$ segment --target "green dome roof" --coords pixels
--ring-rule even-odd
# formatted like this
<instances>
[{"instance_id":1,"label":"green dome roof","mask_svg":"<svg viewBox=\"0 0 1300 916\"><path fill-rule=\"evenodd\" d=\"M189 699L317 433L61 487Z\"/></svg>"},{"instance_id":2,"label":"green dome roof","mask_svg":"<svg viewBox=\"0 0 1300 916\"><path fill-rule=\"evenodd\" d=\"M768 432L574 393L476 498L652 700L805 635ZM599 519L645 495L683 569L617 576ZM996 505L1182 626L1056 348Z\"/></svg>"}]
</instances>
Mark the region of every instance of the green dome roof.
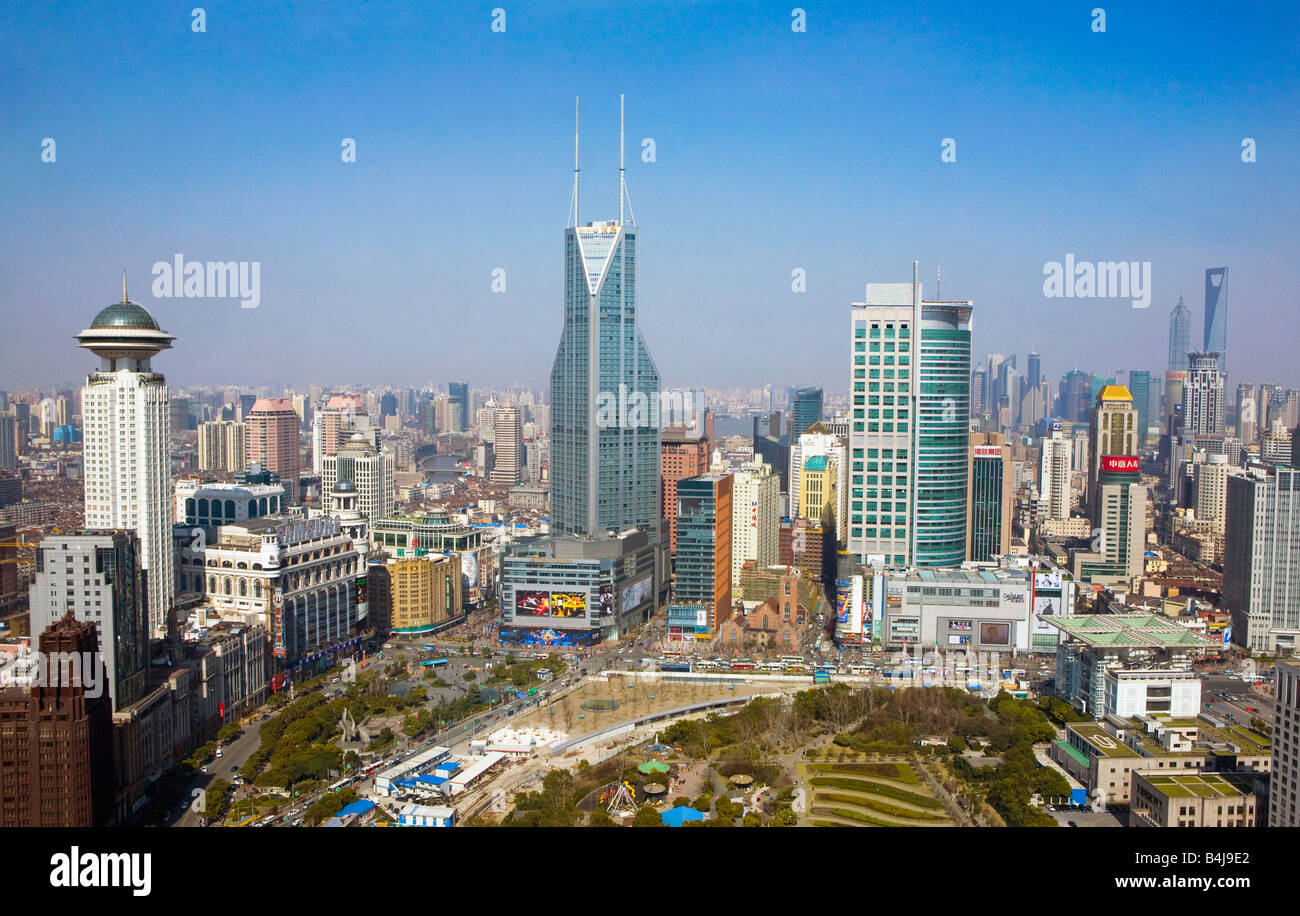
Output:
<instances>
[{"instance_id":1,"label":"green dome roof","mask_svg":"<svg viewBox=\"0 0 1300 916\"><path fill-rule=\"evenodd\" d=\"M121 302L109 306L100 311L91 324L91 329L126 328L135 329L160 330L159 325L146 309L137 304L129 302Z\"/></svg>"}]
</instances>

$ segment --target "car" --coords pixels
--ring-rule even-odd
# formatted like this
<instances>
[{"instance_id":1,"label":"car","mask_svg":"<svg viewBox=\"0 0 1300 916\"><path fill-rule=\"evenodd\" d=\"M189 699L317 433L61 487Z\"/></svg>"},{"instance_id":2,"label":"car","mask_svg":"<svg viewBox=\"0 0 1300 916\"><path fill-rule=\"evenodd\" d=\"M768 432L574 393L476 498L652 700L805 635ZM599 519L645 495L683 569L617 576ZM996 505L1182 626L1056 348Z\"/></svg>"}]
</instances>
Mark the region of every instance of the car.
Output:
<instances>
[{"instance_id":1,"label":"car","mask_svg":"<svg viewBox=\"0 0 1300 916\"><path fill-rule=\"evenodd\" d=\"M1076 822L1072 820L1068 820L1066 824L1070 827L1076 827L1078 826Z\"/></svg>"},{"instance_id":2,"label":"car","mask_svg":"<svg viewBox=\"0 0 1300 916\"><path fill-rule=\"evenodd\" d=\"M236 765L232 765L230 769L231 774L232 773L237 773L239 769L240 768Z\"/></svg>"},{"instance_id":3,"label":"car","mask_svg":"<svg viewBox=\"0 0 1300 916\"><path fill-rule=\"evenodd\" d=\"M205 765L201 767L201 772L206 774L207 772L208 774L208 767L209 766Z\"/></svg>"}]
</instances>

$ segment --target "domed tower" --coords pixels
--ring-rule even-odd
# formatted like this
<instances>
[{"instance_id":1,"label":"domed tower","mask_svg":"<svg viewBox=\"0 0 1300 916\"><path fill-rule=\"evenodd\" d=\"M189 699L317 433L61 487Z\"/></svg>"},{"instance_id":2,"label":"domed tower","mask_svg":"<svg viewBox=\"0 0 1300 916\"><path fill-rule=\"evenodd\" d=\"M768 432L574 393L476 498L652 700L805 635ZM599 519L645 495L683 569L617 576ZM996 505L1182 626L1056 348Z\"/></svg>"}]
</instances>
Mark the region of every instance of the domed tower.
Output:
<instances>
[{"instance_id":1,"label":"domed tower","mask_svg":"<svg viewBox=\"0 0 1300 916\"><path fill-rule=\"evenodd\" d=\"M170 348L174 338L163 331L146 309L128 299L124 273L121 301L101 309L89 327L76 336L78 345L100 357L99 369L90 373L82 392L83 422L85 528L90 529L130 529L139 538L148 633L156 637L166 636L174 597L173 504L169 460L169 395L163 375L152 371L151 360L159 351Z\"/></svg>"}]
</instances>

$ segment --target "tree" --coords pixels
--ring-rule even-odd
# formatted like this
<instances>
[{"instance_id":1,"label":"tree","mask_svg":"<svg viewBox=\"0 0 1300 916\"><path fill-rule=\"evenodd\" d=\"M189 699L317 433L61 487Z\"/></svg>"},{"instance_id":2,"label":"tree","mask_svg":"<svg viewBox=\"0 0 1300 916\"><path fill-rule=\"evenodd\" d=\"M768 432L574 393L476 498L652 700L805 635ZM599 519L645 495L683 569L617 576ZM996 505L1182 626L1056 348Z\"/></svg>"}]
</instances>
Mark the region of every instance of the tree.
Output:
<instances>
[{"instance_id":1,"label":"tree","mask_svg":"<svg viewBox=\"0 0 1300 916\"><path fill-rule=\"evenodd\" d=\"M633 826L638 827L663 827L664 825L660 816L659 812L652 807L647 805L642 805L637 811L634 819Z\"/></svg>"},{"instance_id":2,"label":"tree","mask_svg":"<svg viewBox=\"0 0 1300 916\"><path fill-rule=\"evenodd\" d=\"M597 806L591 814L588 826L593 827L615 827L619 826L604 807Z\"/></svg>"},{"instance_id":3,"label":"tree","mask_svg":"<svg viewBox=\"0 0 1300 916\"><path fill-rule=\"evenodd\" d=\"M707 792L698 796L692 803L692 807L701 812L706 813L710 811L712 803L713 796Z\"/></svg>"},{"instance_id":4,"label":"tree","mask_svg":"<svg viewBox=\"0 0 1300 916\"><path fill-rule=\"evenodd\" d=\"M343 760L345 766L355 771L360 768L361 760L358 754L354 751L349 751L345 753Z\"/></svg>"}]
</instances>

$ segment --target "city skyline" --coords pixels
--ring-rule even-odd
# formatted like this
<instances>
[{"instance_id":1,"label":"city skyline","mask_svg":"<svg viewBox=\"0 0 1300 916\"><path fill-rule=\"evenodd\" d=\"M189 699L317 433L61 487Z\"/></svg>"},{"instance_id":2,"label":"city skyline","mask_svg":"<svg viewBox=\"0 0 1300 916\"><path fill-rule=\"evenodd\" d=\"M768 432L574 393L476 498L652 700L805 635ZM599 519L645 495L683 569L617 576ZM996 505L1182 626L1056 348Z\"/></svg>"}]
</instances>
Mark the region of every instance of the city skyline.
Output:
<instances>
[{"instance_id":1,"label":"city skyline","mask_svg":"<svg viewBox=\"0 0 1300 916\"><path fill-rule=\"evenodd\" d=\"M73 381L80 370L64 342L82 313L101 302L104 277L126 267L140 303L185 341L240 340L240 347L207 347L175 384L204 384L241 375L249 385L303 382L324 361L348 376L407 386L428 378L427 334L391 334L390 324L430 328L452 319L467 344L445 355L442 375L484 386L503 365L523 384L542 389L564 291L552 268L567 182L567 120L574 93L587 91L584 212L606 212L614 202L616 93L628 93L629 176L653 245L638 282L647 308L643 331L664 378L700 385L766 383L752 355L782 356L792 381L842 391L843 312L868 282L918 258L927 292L941 267L947 293L983 303L973 353L1038 350L1052 380L1069 369L1158 368L1156 346L1179 292L1189 292L1196 327L1203 322L1197 291L1209 267L1233 268L1233 362L1263 379L1299 383L1283 339L1266 331L1290 315L1299 278L1289 253L1300 238L1284 204L1297 180L1286 151L1294 146L1295 80L1257 77L1295 69L1260 37L1286 27L1286 12L1189 10L1172 21L1154 11L1113 12L1105 34L1091 32L1086 14L1021 17L1024 5L959 12L940 26L931 3L892 16L836 6L812 13L802 34L783 15L727 5L668 17L586 10L555 17L528 6L513 10L506 33L493 33L483 10L451 6L433 30L408 8L372 18L331 8L328 34L285 15L236 4L197 35L158 16L127 39L105 5L91 6L72 33L51 17L33 28L41 40L8 49L12 73L26 85L0 158L15 181L0 262L7 277L14 331L0 348L7 386ZM1150 261L1153 289L1145 310L1116 297L1082 304L1043 297L1043 266L1064 258ZM230 297L187 300L152 296L152 265L177 258L259 263L261 288L256 309ZM368 73L391 98L364 107L339 82L362 42L391 52ZM201 132L140 133L203 110L240 111L248 126L215 144ZM1216 75L1181 76L1180 60L1225 39L1243 49ZM611 85L603 62L630 44L659 47ZM561 29L572 36L572 58L557 62L544 52ZM122 55L89 54L85 38L123 44ZM236 62L246 71L213 89L210 73ZM805 344L785 350L767 331L788 328ZM681 43L710 50L706 63L682 56ZM1259 143L1258 162L1242 162L1243 137ZM1152 119L1171 123L1159 144L1146 133ZM962 79L925 61L958 60ZM57 142L56 161L41 161L43 138ZM941 161L943 140L955 140L956 162ZM356 162L342 162L340 143L355 142ZM872 127L882 119L906 125L884 135ZM809 73L809 54L837 65ZM69 265L67 238L87 253ZM717 232L718 215L746 232ZM492 293L496 269L504 270L504 292ZM888 211L888 226L861 216ZM436 55L403 31L425 35ZM688 316L700 333L679 333ZM799 270L807 292L792 291Z\"/></svg>"}]
</instances>

